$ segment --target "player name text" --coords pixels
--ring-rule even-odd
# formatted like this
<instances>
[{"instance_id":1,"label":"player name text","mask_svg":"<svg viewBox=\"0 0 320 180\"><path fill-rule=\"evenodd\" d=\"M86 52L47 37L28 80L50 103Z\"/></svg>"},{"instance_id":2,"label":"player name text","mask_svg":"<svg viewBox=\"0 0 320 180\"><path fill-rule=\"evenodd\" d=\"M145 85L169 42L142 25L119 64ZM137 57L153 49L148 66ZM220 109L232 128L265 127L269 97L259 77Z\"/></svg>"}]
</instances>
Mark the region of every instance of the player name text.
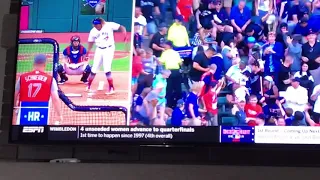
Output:
<instances>
[{"instance_id":1,"label":"player name text","mask_svg":"<svg viewBox=\"0 0 320 180\"><path fill-rule=\"evenodd\" d=\"M46 76L40 75L29 75L25 77L26 82L34 80L38 80L41 81L46 82L48 78Z\"/></svg>"}]
</instances>

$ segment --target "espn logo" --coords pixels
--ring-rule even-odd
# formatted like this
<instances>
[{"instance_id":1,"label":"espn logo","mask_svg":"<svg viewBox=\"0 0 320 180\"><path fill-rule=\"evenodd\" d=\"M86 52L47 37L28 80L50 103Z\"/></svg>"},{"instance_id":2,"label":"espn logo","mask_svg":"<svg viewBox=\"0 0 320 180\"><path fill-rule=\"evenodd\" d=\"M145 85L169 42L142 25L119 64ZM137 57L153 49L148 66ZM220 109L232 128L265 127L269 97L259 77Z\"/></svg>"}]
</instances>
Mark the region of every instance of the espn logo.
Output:
<instances>
[{"instance_id":1,"label":"espn logo","mask_svg":"<svg viewBox=\"0 0 320 180\"><path fill-rule=\"evenodd\" d=\"M22 133L44 133L44 127L36 126L32 126L28 127L23 127Z\"/></svg>"}]
</instances>

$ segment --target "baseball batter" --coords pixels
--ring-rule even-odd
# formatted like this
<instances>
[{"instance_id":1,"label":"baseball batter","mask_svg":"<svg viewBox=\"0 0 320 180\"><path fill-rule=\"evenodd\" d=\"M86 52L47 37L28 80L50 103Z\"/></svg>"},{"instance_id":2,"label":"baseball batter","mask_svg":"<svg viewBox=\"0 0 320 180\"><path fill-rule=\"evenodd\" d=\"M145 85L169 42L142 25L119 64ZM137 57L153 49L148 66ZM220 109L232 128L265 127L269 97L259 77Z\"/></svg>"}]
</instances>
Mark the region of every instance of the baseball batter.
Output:
<instances>
[{"instance_id":1,"label":"baseball batter","mask_svg":"<svg viewBox=\"0 0 320 180\"><path fill-rule=\"evenodd\" d=\"M111 73L111 69L112 61L114 56L115 48L114 31L120 30L123 34L125 43L127 39L126 36L127 32L125 27L117 23L113 22L106 22L101 18L97 18L93 20L93 27L89 34L88 41L88 52L90 52L95 43L96 46L93 63L90 74L88 80L88 85L87 90L91 92L91 85L97 72L100 68L101 64L103 66L103 70L106 76L109 86L109 88L106 94L113 94L114 92L113 79Z\"/></svg>"},{"instance_id":2,"label":"baseball batter","mask_svg":"<svg viewBox=\"0 0 320 180\"><path fill-rule=\"evenodd\" d=\"M80 44L80 37L78 36L72 36L70 40L71 42L70 46L66 47L63 52L64 57L64 61L58 66L58 73L60 77L60 80L58 84L64 84L68 79L67 75L82 75L81 79L79 80L86 84L88 81L88 77L91 71L91 67L88 63L87 55L86 57L87 52L86 48Z\"/></svg>"}]
</instances>

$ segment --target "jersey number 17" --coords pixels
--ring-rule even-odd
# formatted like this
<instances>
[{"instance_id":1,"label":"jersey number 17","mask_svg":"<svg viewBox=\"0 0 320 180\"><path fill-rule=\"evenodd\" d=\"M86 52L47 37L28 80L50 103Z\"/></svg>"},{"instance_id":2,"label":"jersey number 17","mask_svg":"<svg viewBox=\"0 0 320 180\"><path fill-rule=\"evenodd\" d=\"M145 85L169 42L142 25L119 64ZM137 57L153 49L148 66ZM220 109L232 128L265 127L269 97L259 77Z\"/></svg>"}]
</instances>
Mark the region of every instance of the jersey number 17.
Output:
<instances>
[{"instance_id":1,"label":"jersey number 17","mask_svg":"<svg viewBox=\"0 0 320 180\"><path fill-rule=\"evenodd\" d=\"M40 90L41 90L42 84L40 83L30 83L28 86L28 95L29 99L31 96L32 98L36 97Z\"/></svg>"}]
</instances>

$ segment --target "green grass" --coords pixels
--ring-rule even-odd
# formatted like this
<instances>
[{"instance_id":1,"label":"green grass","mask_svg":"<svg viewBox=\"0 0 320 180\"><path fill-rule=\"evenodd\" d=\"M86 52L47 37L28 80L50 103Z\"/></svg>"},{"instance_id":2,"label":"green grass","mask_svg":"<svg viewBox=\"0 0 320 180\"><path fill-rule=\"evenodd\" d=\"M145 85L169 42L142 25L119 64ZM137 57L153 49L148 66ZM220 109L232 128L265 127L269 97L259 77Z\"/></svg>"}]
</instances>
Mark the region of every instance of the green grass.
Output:
<instances>
[{"instance_id":1,"label":"green grass","mask_svg":"<svg viewBox=\"0 0 320 180\"><path fill-rule=\"evenodd\" d=\"M52 45L40 44L28 44L26 45L20 45L19 48L17 67L17 72L19 73L23 73L31 70L32 68L33 58L35 54L43 53L48 54L53 54L53 49ZM112 71L129 71L129 69L130 57L127 57L123 58L117 59L112 62ZM116 50L121 51L126 51L126 47L125 43L116 43ZM70 44L59 44L60 46L60 53ZM52 64L48 62L46 69L46 71L52 71ZM89 63L92 65L93 61L92 62L92 58ZM87 44L82 44L86 47L87 47Z\"/></svg>"}]
</instances>

